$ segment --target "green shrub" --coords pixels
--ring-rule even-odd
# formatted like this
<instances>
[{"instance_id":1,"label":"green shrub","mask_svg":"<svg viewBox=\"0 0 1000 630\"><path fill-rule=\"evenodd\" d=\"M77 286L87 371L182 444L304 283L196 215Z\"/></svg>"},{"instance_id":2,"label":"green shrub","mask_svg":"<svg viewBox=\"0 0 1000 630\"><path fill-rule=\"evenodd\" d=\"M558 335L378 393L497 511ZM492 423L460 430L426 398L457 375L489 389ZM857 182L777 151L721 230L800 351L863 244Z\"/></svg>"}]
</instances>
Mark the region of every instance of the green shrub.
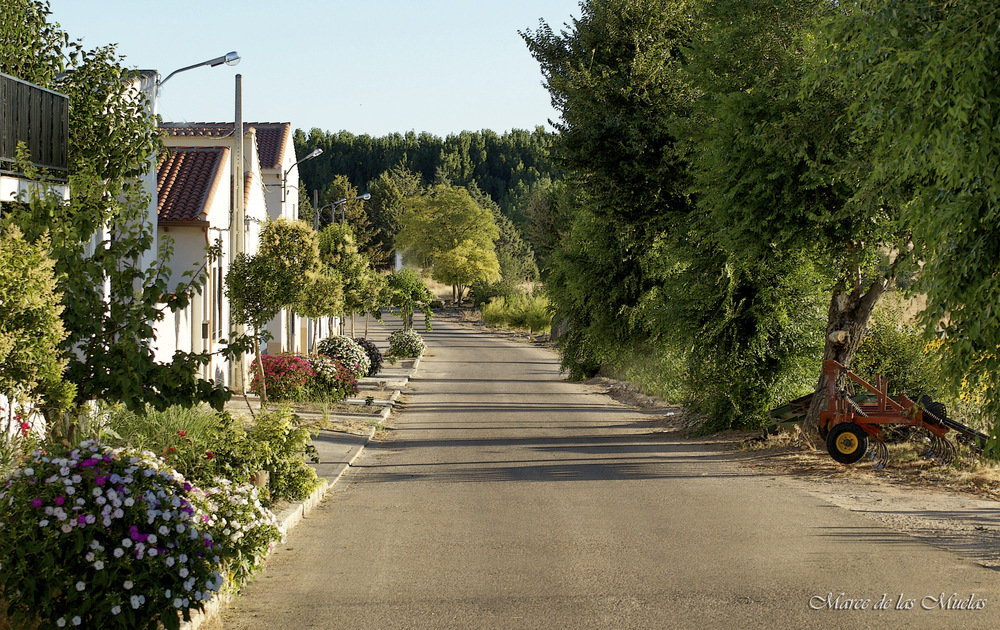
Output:
<instances>
[{"instance_id":1,"label":"green shrub","mask_svg":"<svg viewBox=\"0 0 1000 630\"><path fill-rule=\"evenodd\" d=\"M332 336L320 341L317 345L316 349L318 353L338 360L354 373L359 380L367 375L371 368L371 362L365 349L353 339L341 336Z\"/></svg>"},{"instance_id":2,"label":"green shrub","mask_svg":"<svg viewBox=\"0 0 1000 630\"><path fill-rule=\"evenodd\" d=\"M308 360L292 353L284 353L277 355L262 355L261 360L263 366L264 382L268 399L272 401L301 401L306 397L308 381L316 375ZM259 395L261 394L261 382L259 372L255 372L251 384L251 390Z\"/></svg>"},{"instance_id":3,"label":"green shrub","mask_svg":"<svg viewBox=\"0 0 1000 630\"><path fill-rule=\"evenodd\" d=\"M391 333L388 338L390 354L396 357L418 357L425 351L426 346L421 336L413 330L396 330Z\"/></svg>"},{"instance_id":4,"label":"green shrub","mask_svg":"<svg viewBox=\"0 0 1000 630\"><path fill-rule=\"evenodd\" d=\"M334 402L343 401L346 397L359 393L358 380L354 372L346 367L343 363L336 359L321 354L308 358L316 375L308 382L308 400L324 400Z\"/></svg>"},{"instance_id":5,"label":"green shrub","mask_svg":"<svg viewBox=\"0 0 1000 630\"><path fill-rule=\"evenodd\" d=\"M888 308L876 311L871 320L867 331L852 361L852 371L873 384L877 373L888 379L890 393L903 393L912 396L919 394L928 394L936 398L942 394L937 378L938 355L935 344L928 344L921 332L914 324L899 322L899 314Z\"/></svg>"},{"instance_id":6,"label":"green shrub","mask_svg":"<svg viewBox=\"0 0 1000 630\"><path fill-rule=\"evenodd\" d=\"M485 324L495 327L505 327L526 329L533 333L538 332L546 332L550 331L553 314L552 308L547 298L542 295L529 296L519 293L509 298L502 297L494 298L482 308L481 316Z\"/></svg>"}]
</instances>

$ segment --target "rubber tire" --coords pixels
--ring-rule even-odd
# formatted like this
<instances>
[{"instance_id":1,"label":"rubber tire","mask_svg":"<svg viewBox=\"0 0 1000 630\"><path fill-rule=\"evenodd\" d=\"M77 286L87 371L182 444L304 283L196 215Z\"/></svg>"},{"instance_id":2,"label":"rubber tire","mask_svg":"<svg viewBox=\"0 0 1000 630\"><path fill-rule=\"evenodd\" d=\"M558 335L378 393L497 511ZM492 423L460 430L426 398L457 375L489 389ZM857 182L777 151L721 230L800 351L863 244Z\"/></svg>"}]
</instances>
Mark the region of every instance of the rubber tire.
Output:
<instances>
[{"instance_id":1,"label":"rubber tire","mask_svg":"<svg viewBox=\"0 0 1000 630\"><path fill-rule=\"evenodd\" d=\"M847 422L841 422L831 429L826 440L828 451L832 458L836 461L843 464L852 464L860 460L867 452L869 440L868 434L858 424Z\"/></svg>"}]
</instances>

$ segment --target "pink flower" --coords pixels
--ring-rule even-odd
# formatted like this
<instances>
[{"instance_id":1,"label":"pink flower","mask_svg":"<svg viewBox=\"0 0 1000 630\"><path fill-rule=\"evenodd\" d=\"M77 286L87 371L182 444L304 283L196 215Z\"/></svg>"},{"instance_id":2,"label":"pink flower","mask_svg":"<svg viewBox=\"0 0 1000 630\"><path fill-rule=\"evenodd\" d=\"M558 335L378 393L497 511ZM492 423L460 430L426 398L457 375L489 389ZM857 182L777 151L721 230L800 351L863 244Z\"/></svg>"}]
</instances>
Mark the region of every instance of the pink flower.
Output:
<instances>
[{"instance_id":1,"label":"pink flower","mask_svg":"<svg viewBox=\"0 0 1000 630\"><path fill-rule=\"evenodd\" d=\"M43 502L41 498L36 498L31 501L32 505L37 508L42 506Z\"/></svg>"}]
</instances>

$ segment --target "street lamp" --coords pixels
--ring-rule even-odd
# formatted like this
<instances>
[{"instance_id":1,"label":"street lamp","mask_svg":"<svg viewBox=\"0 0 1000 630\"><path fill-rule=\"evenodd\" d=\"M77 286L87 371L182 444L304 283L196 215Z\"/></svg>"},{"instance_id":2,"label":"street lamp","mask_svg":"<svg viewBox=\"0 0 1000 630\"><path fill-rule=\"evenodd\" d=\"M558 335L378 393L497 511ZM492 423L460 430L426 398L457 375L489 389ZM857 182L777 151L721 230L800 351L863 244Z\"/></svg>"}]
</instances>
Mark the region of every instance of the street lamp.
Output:
<instances>
[{"instance_id":1,"label":"street lamp","mask_svg":"<svg viewBox=\"0 0 1000 630\"><path fill-rule=\"evenodd\" d=\"M331 220L335 221L336 208L350 201L361 200L369 200L371 196L369 192L352 198L344 198L316 209L314 213L314 230L319 230L319 220L323 211L330 207L331 210ZM346 205L342 210L342 225L346 224Z\"/></svg>"},{"instance_id":2,"label":"street lamp","mask_svg":"<svg viewBox=\"0 0 1000 630\"><path fill-rule=\"evenodd\" d=\"M369 200L371 196L369 192L352 198L344 198L337 201L332 204L331 218L335 220L336 207L342 205L350 201L361 200ZM342 225L346 225L346 205L342 209Z\"/></svg>"},{"instance_id":3,"label":"street lamp","mask_svg":"<svg viewBox=\"0 0 1000 630\"><path fill-rule=\"evenodd\" d=\"M297 166L300 163L318 156L322 154L323 150L320 148L316 148L310 153L296 162L285 171L282 176L282 203L284 203L286 199L287 189L286 187L287 183L287 177L291 170Z\"/></svg>"},{"instance_id":4,"label":"street lamp","mask_svg":"<svg viewBox=\"0 0 1000 630\"><path fill-rule=\"evenodd\" d=\"M240 57L236 51L232 51L222 56L195 64L173 71L164 79L156 82L156 88L158 89L171 78L176 74L199 67L206 66L215 67L224 64L233 66L239 63Z\"/></svg>"}]
</instances>

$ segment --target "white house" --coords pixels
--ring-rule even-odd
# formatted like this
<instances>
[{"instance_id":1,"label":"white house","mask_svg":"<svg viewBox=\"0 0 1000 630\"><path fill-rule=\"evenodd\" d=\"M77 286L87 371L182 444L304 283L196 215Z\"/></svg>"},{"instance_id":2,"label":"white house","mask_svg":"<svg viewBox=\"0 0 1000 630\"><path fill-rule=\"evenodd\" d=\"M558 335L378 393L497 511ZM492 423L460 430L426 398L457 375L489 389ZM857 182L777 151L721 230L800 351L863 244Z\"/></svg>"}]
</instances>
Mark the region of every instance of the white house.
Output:
<instances>
[{"instance_id":1,"label":"white house","mask_svg":"<svg viewBox=\"0 0 1000 630\"><path fill-rule=\"evenodd\" d=\"M166 151L159 161L157 171L157 235L159 240L171 239L174 249L169 264L172 272L170 287L185 282L184 272L206 270L208 274L205 289L184 309L171 313L157 325L157 360L168 361L175 351L218 353L222 348L221 341L229 338L231 331L229 305L225 295L224 280L233 256L231 235L233 211L231 146L212 146L202 142L200 146L189 146L178 138L168 137L165 141ZM267 212L254 132L250 130L244 137L244 205L246 218L246 253L255 254L261 222L266 220ZM204 368L203 378L232 385L232 367L218 355L213 355L212 362ZM205 249L216 242L221 244L221 256L211 261Z\"/></svg>"},{"instance_id":2,"label":"white house","mask_svg":"<svg viewBox=\"0 0 1000 630\"><path fill-rule=\"evenodd\" d=\"M282 217L293 220L298 218L298 176L290 123L244 123L244 167L247 177L245 206L248 219L246 241L246 253L255 253L260 222L268 218L273 220ZM268 353L294 352L305 353L315 338L329 334L329 322L311 322L286 309L273 319L267 327L271 337L266 349ZM170 148L186 147L191 149L224 148L233 150L233 123L162 123L161 127L165 132L164 144ZM174 260L182 260L175 251Z\"/></svg>"}]
</instances>

